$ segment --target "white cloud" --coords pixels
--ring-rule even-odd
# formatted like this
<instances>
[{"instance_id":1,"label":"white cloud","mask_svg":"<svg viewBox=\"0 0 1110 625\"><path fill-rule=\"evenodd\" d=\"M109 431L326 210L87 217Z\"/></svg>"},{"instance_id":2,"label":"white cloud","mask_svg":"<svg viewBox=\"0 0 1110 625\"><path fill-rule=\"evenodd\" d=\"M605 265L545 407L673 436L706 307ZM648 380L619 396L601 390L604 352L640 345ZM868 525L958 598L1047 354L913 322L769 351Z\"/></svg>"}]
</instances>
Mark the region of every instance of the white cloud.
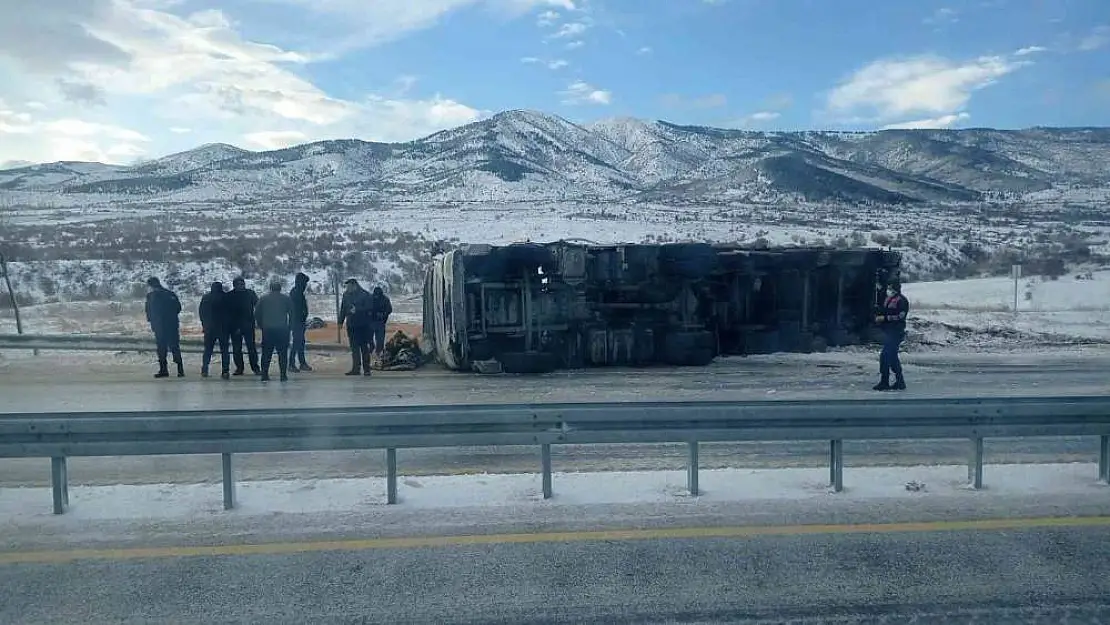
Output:
<instances>
[{"instance_id":1,"label":"white cloud","mask_svg":"<svg viewBox=\"0 0 1110 625\"><path fill-rule=\"evenodd\" d=\"M781 114L775 111L760 111L744 116L732 124L741 128L749 128L770 122L780 118Z\"/></svg>"},{"instance_id":2,"label":"white cloud","mask_svg":"<svg viewBox=\"0 0 1110 625\"><path fill-rule=\"evenodd\" d=\"M569 62L563 59L556 59L545 61L538 57L523 57L520 62L527 64L543 64L551 70L558 70L568 66Z\"/></svg>"},{"instance_id":3,"label":"white cloud","mask_svg":"<svg viewBox=\"0 0 1110 625\"><path fill-rule=\"evenodd\" d=\"M949 128L958 123L967 119L971 116L965 112L960 112L932 118L928 118L889 124L882 126L882 130L903 129L940 129Z\"/></svg>"},{"instance_id":4,"label":"white cloud","mask_svg":"<svg viewBox=\"0 0 1110 625\"><path fill-rule=\"evenodd\" d=\"M597 88L583 81L576 81L568 86L566 90L559 93L563 96L563 103L572 105L587 104L607 105L611 103L612 99L611 92Z\"/></svg>"},{"instance_id":5,"label":"white cloud","mask_svg":"<svg viewBox=\"0 0 1110 625\"><path fill-rule=\"evenodd\" d=\"M650 54L653 51L651 47L647 46L642 46L637 52L637 54L642 55Z\"/></svg>"},{"instance_id":6,"label":"white cloud","mask_svg":"<svg viewBox=\"0 0 1110 625\"><path fill-rule=\"evenodd\" d=\"M589 29L589 25L584 22L571 22L564 24L554 33L549 37L553 39L576 38L584 33Z\"/></svg>"},{"instance_id":7,"label":"white cloud","mask_svg":"<svg viewBox=\"0 0 1110 625\"><path fill-rule=\"evenodd\" d=\"M752 114L747 117L753 121L770 121L776 119L780 117L780 113L776 112L768 111L761 111Z\"/></svg>"},{"instance_id":8,"label":"white cloud","mask_svg":"<svg viewBox=\"0 0 1110 625\"><path fill-rule=\"evenodd\" d=\"M1027 63L996 56L985 57L959 62L935 56L920 56L911 58L879 60L869 64L856 72L831 91L827 97L827 109L835 116L852 118L862 116L882 121L923 114L935 116L947 115L961 110L966 106L974 92L990 85L1000 78L1018 69Z\"/></svg>"},{"instance_id":9,"label":"white cloud","mask_svg":"<svg viewBox=\"0 0 1110 625\"><path fill-rule=\"evenodd\" d=\"M0 118L0 160L100 160L117 163L192 147L196 142L227 141L243 136L271 142L298 134L305 139L356 137L372 140L408 140L481 117L482 112L441 95L415 97L409 94L417 80L403 75L391 85L361 97L345 99L332 96L302 76L298 68L315 59L313 55L244 39L224 13L214 10L180 15L170 12L184 7L164 0L53 0L22 5L15 22L0 20L0 58L10 70L0 84L0 99L28 104ZM372 3L376 15L391 15L403 25L409 4L449 6L458 0L433 0L417 3L386 0ZM525 2L530 6L568 6L567 1ZM322 10L336 9L344 0L321 0ZM498 6L510 0L487 0ZM381 13L391 6L398 14ZM89 107L89 102L101 102L105 106Z\"/></svg>"},{"instance_id":10,"label":"white cloud","mask_svg":"<svg viewBox=\"0 0 1110 625\"><path fill-rule=\"evenodd\" d=\"M149 138L133 130L102 124L89 122L77 119L62 119L42 124L43 129L48 132L73 137L83 137L102 136L112 139L130 142L148 142Z\"/></svg>"},{"instance_id":11,"label":"white cloud","mask_svg":"<svg viewBox=\"0 0 1110 625\"><path fill-rule=\"evenodd\" d=\"M1040 46L1029 46L1018 49L1014 53L1015 56L1025 56L1033 54L1041 53L1047 51L1047 48Z\"/></svg>"},{"instance_id":12,"label":"white cloud","mask_svg":"<svg viewBox=\"0 0 1110 625\"><path fill-rule=\"evenodd\" d=\"M1110 43L1110 26L1105 25L1101 25L1094 28L1088 35L1081 39L1078 48L1082 51L1092 51L1100 49Z\"/></svg>"},{"instance_id":13,"label":"white cloud","mask_svg":"<svg viewBox=\"0 0 1110 625\"><path fill-rule=\"evenodd\" d=\"M572 50L580 48L584 46L585 42L581 40L576 40L567 43L565 47L568 50Z\"/></svg>"},{"instance_id":14,"label":"white cloud","mask_svg":"<svg viewBox=\"0 0 1110 625\"><path fill-rule=\"evenodd\" d=\"M272 150L279 149L306 142L308 138L303 132L297 131L262 131L245 134L244 138L248 145L266 150Z\"/></svg>"},{"instance_id":15,"label":"white cloud","mask_svg":"<svg viewBox=\"0 0 1110 625\"><path fill-rule=\"evenodd\" d=\"M17 112L0 107L0 158L6 161L27 160L35 162L60 161L95 161L119 163L131 161L145 153L149 138L131 129L113 125L86 121L73 118L64 118L47 121L38 119L26 112ZM23 155L18 159L7 158L13 155Z\"/></svg>"},{"instance_id":16,"label":"white cloud","mask_svg":"<svg viewBox=\"0 0 1110 625\"><path fill-rule=\"evenodd\" d=\"M317 40L330 42L327 53L333 55L341 54L350 50L395 41L415 32L432 27L449 14L471 7L481 7L500 16L514 18L536 9L551 8L573 11L577 8L574 0L259 0L295 6L312 13L313 19L306 21L297 28L304 34L314 35Z\"/></svg>"},{"instance_id":17,"label":"white cloud","mask_svg":"<svg viewBox=\"0 0 1110 625\"><path fill-rule=\"evenodd\" d=\"M955 9L947 7L940 7L928 17L923 20L924 23L937 25L941 24L954 23L959 21L959 12Z\"/></svg>"},{"instance_id":18,"label":"white cloud","mask_svg":"<svg viewBox=\"0 0 1110 625\"><path fill-rule=\"evenodd\" d=\"M541 27L548 27L553 25L560 19L560 15L557 11L548 10L540 13L537 17L537 25Z\"/></svg>"}]
</instances>

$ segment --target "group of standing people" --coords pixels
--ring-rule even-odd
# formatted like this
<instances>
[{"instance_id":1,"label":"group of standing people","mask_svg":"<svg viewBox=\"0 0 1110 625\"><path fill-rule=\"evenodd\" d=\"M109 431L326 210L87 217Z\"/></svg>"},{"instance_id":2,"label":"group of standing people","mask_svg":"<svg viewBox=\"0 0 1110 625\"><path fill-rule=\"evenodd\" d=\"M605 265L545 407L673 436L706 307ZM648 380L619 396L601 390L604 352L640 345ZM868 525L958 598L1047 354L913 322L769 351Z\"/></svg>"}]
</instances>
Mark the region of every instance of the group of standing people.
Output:
<instances>
[{"instance_id":1,"label":"group of standing people","mask_svg":"<svg viewBox=\"0 0 1110 625\"><path fill-rule=\"evenodd\" d=\"M289 294L283 294L281 280L271 282L268 293L260 298L241 277L234 278L231 291L226 291L222 282L213 282L208 293L201 298L198 311L204 338L201 377L209 377L211 360L217 345L221 356L221 379L228 380L231 375L243 376L247 365L263 381L268 381L273 357L277 356L280 381L286 381L288 372L309 372L313 370L307 361L305 350L309 308L306 294L309 281L307 274L298 273ZM352 368L346 375L371 375L370 356L375 351L380 355L384 349L386 323L392 311L391 303L380 287L369 293L354 278L348 280L338 317L339 325L346 324L352 355ZM157 277L147 280L146 317L156 338L159 369L155 378L169 377L168 359L172 355L179 377L186 376L180 350L180 314L182 307L177 295L163 286ZM261 330L261 363L256 338L256 330ZM235 366L234 373L229 369L233 359Z\"/></svg>"}]
</instances>

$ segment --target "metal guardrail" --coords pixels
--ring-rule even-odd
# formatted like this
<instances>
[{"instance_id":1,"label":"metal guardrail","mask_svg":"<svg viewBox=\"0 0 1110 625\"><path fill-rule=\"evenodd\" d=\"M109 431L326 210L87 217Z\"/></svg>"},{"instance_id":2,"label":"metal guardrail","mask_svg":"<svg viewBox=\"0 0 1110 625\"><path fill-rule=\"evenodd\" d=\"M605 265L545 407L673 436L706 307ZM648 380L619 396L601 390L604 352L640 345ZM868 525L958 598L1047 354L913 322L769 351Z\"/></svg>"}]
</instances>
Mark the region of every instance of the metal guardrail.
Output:
<instances>
[{"instance_id":1,"label":"metal guardrail","mask_svg":"<svg viewBox=\"0 0 1110 625\"><path fill-rule=\"evenodd\" d=\"M968 466L969 486L983 487L983 438L1099 435L1099 479L1110 482L1110 396L922 399L885 398L870 400L549 404L527 405L490 405L108 413L104 412L0 414L0 458L51 457L54 513L63 514L68 504L67 457L178 454L222 454L224 506L235 507L235 483L232 456L237 453L369 449L386 449L388 503L397 503L397 448L539 445L543 497L552 497L551 445L562 444L645 443L675 442L688 444L687 485L692 495L698 495L698 443L730 441L829 441L830 486L839 493L843 488L843 440L967 438L970 442Z\"/></svg>"},{"instance_id":2,"label":"metal guardrail","mask_svg":"<svg viewBox=\"0 0 1110 625\"><path fill-rule=\"evenodd\" d=\"M0 349L54 350L71 351L154 352L157 346L152 337L111 335L58 334L54 335L8 334L0 334ZM203 341L198 338L182 338L180 342L182 353L201 353L203 349ZM349 351L347 346L335 343L309 343L306 347L311 351L336 352Z\"/></svg>"}]
</instances>

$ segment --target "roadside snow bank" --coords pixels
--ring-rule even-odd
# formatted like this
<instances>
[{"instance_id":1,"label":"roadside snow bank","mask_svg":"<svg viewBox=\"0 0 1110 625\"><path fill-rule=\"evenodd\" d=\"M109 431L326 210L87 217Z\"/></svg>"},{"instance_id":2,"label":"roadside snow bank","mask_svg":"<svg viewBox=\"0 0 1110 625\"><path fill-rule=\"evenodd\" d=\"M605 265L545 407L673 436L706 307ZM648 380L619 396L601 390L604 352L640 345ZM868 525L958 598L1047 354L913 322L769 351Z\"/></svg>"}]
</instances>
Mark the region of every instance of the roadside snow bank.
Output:
<instances>
[{"instance_id":1,"label":"roadside snow bank","mask_svg":"<svg viewBox=\"0 0 1110 625\"><path fill-rule=\"evenodd\" d=\"M705 470L700 473L701 497L693 498L686 492L684 471L581 473L556 473L553 478L555 496L551 501L542 499L539 475L530 474L400 477L399 505L406 508L437 509L484 507L584 506L602 504L662 504L683 501L698 503L805 500L870 501L928 497L932 495L964 496L971 502L980 498L1071 494L1104 496L1106 487L1097 482L1097 465L1087 464L989 465L984 470L986 490L974 491L967 488L965 466L886 467L846 469L846 491L830 493L827 469L737 469ZM175 485L130 485L71 487L71 511L58 521L51 512L49 488L0 488L0 526L20 526L71 520L142 520L217 516L231 514L242 516L328 512L355 512L386 506L386 481L381 478L357 479L249 481L238 485L239 508L232 512L223 511L221 484Z\"/></svg>"}]
</instances>

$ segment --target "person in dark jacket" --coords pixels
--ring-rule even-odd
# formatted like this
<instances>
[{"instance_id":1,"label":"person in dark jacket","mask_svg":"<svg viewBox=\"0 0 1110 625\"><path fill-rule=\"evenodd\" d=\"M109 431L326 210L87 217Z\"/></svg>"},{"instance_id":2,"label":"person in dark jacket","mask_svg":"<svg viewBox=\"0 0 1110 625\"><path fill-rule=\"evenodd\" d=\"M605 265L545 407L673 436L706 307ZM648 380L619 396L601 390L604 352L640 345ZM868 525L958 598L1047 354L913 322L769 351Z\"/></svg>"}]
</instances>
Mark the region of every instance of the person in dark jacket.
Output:
<instances>
[{"instance_id":1,"label":"person in dark jacket","mask_svg":"<svg viewBox=\"0 0 1110 625\"><path fill-rule=\"evenodd\" d=\"M346 325L348 338L352 355L352 369L345 374L352 376L361 374L367 376L371 375L370 361L371 353L371 334L373 303L371 294L361 287L356 279L350 278L345 282L346 290L341 303L337 321L340 326Z\"/></svg>"},{"instance_id":2,"label":"person in dark jacket","mask_svg":"<svg viewBox=\"0 0 1110 625\"><path fill-rule=\"evenodd\" d=\"M147 280L148 290L145 306L145 313L156 340L159 369L154 378L165 378L169 376L167 358L171 352L177 368L177 377L185 377L180 348L180 334L179 315L181 311L181 304L176 294L164 288L157 277L152 277Z\"/></svg>"},{"instance_id":3,"label":"person in dark jacket","mask_svg":"<svg viewBox=\"0 0 1110 625\"><path fill-rule=\"evenodd\" d=\"M229 341L230 335L226 307L226 296L222 282L213 282L208 293L201 298L198 311L204 338L204 349L202 358L201 377L209 377L209 368L215 345L219 344L221 360L221 378L225 380L229 379L230 360L229 349Z\"/></svg>"},{"instance_id":4,"label":"person in dark jacket","mask_svg":"<svg viewBox=\"0 0 1110 625\"><path fill-rule=\"evenodd\" d=\"M243 347L245 343L251 371L256 375L260 373L255 332L256 325L254 316L258 300L257 294L252 289L247 289L244 278L236 277L233 281L233 289L225 295L225 299L229 332L232 344L235 367L234 376L244 375Z\"/></svg>"},{"instance_id":5,"label":"person in dark jacket","mask_svg":"<svg viewBox=\"0 0 1110 625\"><path fill-rule=\"evenodd\" d=\"M293 308L291 345L289 355L289 372L309 372L313 369L308 365L305 352L306 340L306 330L309 310L307 301L306 292L310 277L303 273L297 273L295 279L295 284L289 295L291 299ZM298 358L300 363L299 368L297 364Z\"/></svg>"},{"instance_id":6,"label":"person in dark jacket","mask_svg":"<svg viewBox=\"0 0 1110 625\"><path fill-rule=\"evenodd\" d=\"M277 354L280 378L282 382L287 380L289 344L293 311L293 304L291 298L281 292L282 286L280 281L275 280L270 285L270 292L262 297L258 302L255 313L255 318L262 333L261 381L269 381L269 371L273 356Z\"/></svg>"},{"instance_id":7,"label":"person in dark jacket","mask_svg":"<svg viewBox=\"0 0 1110 625\"><path fill-rule=\"evenodd\" d=\"M909 310L909 301L901 292L900 282L893 281L888 284L883 305L877 312L875 320L883 332L883 346L880 355L880 370L881 380L873 389L878 391L897 390L904 390L906 386L898 352L906 334L906 322ZM890 385L890 374L893 370L895 377L895 383Z\"/></svg>"},{"instance_id":8,"label":"person in dark jacket","mask_svg":"<svg viewBox=\"0 0 1110 625\"><path fill-rule=\"evenodd\" d=\"M372 318L371 337L372 348L378 359L382 358L385 348L387 321L392 312L391 300L385 295L381 287L375 287L372 294Z\"/></svg>"}]
</instances>

